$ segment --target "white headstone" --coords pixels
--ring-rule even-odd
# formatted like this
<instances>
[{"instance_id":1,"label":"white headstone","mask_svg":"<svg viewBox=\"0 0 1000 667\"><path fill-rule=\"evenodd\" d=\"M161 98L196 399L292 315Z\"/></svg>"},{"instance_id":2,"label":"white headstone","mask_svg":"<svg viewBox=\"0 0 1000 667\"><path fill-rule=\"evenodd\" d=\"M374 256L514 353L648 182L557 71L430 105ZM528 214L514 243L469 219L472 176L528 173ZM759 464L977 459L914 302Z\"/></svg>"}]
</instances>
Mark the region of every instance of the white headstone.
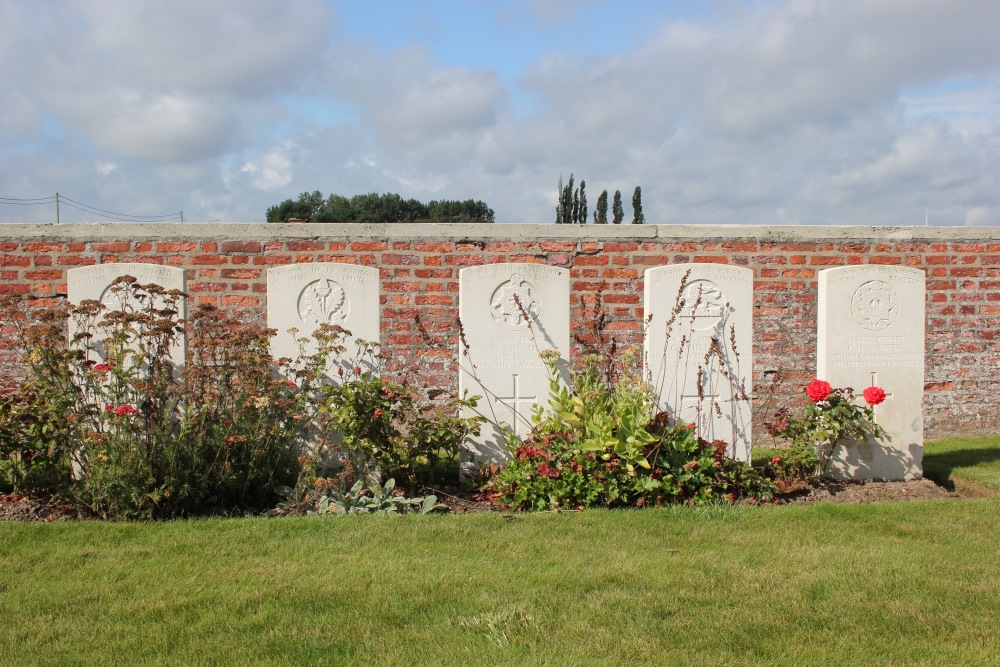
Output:
<instances>
[{"instance_id":1,"label":"white headstone","mask_svg":"<svg viewBox=\"0 0 1000 667\"><path fill-rule=\"evenodd\" d=\"M830 475L841 478L904 480L921 478L923 442L922 408L924 377L925 326L925 275L923 271L907 267L866 265L833 268L818 272L817 377L836 387L851 387L859 397L865 388L875 385L884 389L887 395L885 402L875 408L875 419L885 430L887 437L881 444L870 441L837 447L830 465Z\"/></svg>"},{"instance_id":2,"label":"white headstone","mask_svg":"<svg viewBox=\"0 0 1000 667\"><path fill-rule=\"evenodd\" d=\"M267 326L278 330L271 344L272 357L296 359L299 353L297 338L310 338L313 332L322 324L338 325L350 331L352 335L343 342L347 349L340 363L349 364L357 352L356 339L379 343L380 332L379 271L372 267L327 263L312 263L281 266L269 269L267 273ZM315 352L315 345L311 343L305 346L306 353ZM335 366L329 369L330 377L334 379ZM293 328L298 329L294 334L289 331Z\"/></svg>"},{"instance_id":3,"label":"white headstone","mask_svg":"<svg viewBox=\"0 0 1000 667\"><path fill-rule=\"evenodd\" d=\"M556 350L564 363L568 363L570 348L569 325L569 271L562 268L534 264L508 263L465 268L460 271L460 318L468 348L459 342L460 395L481 396L476 410L466 409L466 416L481 414L497 424L508 424L518 436L526 436L531 430L532 405L548 403L549 375L538 351ZM468 453L463 453L462 468L464 474L474 473L481 465L490 462L502 462L507 459L506 445L500 429L488 423L482 426L480 435L467 442Z\"/></svg>"},{"instance_id":4,"label":"white headstone","mask_svg":"<svg viewBox=\"0 0 1000 667\"><path fill-rule=\"evenodd\" d=\"M155 284L167 290L185 290L185 274L183 269L152 264L140 263L114 263L75 268L67 271L67 297L70 304L77 305L84 300L95 300L101 302L110 309L120 308L121 304L116 296L110 289L111 283L117 278L127 275L133 276L139 285ZM182 334L177 339L170 352L170 360L179 368L184 366L186 349L185 338ZM185 301L181 299L177 305L179 319L186 317ZM71 339L76 333L75 322L71 319L69 323L69 334Z\"/></svg>"},{"instance_id":5,"label":"white headstone","mask_svg":"<svg viewBox=\"0 0 1000 667\"><path fill-rule=\"evenodd\" d=\"M698 436L710 441L722 440L730 444L729 456L749 462L751 443L752 341L753 271L747 268L716 264L684 264L651 268L645 271L645 311L648 322L645 340L645 375L652 383L659 410L666 410L677 423L695 423Z\"/></svg>"}]
</instances>

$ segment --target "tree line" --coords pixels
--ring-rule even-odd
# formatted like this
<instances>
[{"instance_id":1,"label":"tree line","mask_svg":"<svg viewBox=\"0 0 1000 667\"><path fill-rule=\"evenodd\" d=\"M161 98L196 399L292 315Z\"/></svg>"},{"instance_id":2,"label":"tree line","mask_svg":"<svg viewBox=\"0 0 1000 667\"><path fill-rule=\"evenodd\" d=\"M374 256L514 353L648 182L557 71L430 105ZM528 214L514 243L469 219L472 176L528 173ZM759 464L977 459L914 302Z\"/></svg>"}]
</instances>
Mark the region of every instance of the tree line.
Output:
<instances>
[{"instance_id":1,"label":"tree line","mask_svg":"<svg viewBox=\"0 0 1000 667\"><path fill-rule=\"evenodd\" d=\"M586 193L586 181L581 179L579 186L574 190L574 176L572 173L568 182L564 187L561 176L559 182L559 195L556 210L556 224L586 224L588 220L588 205ZM598 197L597 205L593 213L593 224L608 224L608 191L604 190ZM645 224L645 218L642 210L641 195L641 187L636 186L632 198L633 218L630 224ZM613 217L610 224L623 224L624 216L621 190L615 190L611 211Z\"/></svg>"},{"instance_id":2,"label":"tree line","mask_svg":"<svg viewBox=\"0 0 1000 667\"><path fill-rule=\"evenodd\" d=\"M425 203L411 198L406 200L396 193L376 194L361 194L350 197L334 194L325 199L320 191L301 193L297 200L287 199L266 209L267 222L287 222L291 220L310 222L414 223L433 222L458 222L493 223L495 218L494 210L480 200L435 200Z\"/></svg>"}]
</instances>

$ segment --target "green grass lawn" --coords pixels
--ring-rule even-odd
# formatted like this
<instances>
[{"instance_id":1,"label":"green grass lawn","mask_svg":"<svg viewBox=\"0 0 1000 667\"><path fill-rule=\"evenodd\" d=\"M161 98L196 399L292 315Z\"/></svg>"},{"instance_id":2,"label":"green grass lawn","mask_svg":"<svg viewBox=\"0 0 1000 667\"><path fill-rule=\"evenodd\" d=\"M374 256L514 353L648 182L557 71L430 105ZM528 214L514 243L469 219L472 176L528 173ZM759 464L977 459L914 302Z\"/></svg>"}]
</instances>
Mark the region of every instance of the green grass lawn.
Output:
<instances>
[{"instance_id":1,"label":"green grass lawn","mask_svg":"<svg viewBox=\"0 0 1000 667\"><path fill-rule=\"evenodd\" d=\"M388 664L407 665L486 664L567 665L669 664L990 665L1000 653L1000 499L975 499L850 506L833 505L589 512L577 514L351 517L183 521L157 524L64 523L0 525L0 591L5 617L0 627L0 664Z\"/></svg>"},{"instance_id":2,"label":"green grass lawn","mask_svg":"<svg viewBox=\"0 0 1000 667\"><path fill-rule=\"evenodd\" d=\"M5 618L0 625L0 664L120 664L585 665L764 664L787 665L1000 665L1000 497L863 505L821 505L760 508L719 507L502 516L496 513L450 516L200 520L145 524L83 522L0 525L0 600ZM954 481L973 480L983 489L1000 489L996 437L929 442L925 452L926 473Z\"/></svg>"},{"instance_id":3,"label":"green grass lawn","mask_svg":"<svg viewBox=\"0 0 1000 667\"><path fill-rule=\"evenodd\" d=\"M926 443L923 462L925 476L941 484L949 485L963 495L1000 496L1000 435L987 437L951 437Z\"/></svg>"}]
</instances>

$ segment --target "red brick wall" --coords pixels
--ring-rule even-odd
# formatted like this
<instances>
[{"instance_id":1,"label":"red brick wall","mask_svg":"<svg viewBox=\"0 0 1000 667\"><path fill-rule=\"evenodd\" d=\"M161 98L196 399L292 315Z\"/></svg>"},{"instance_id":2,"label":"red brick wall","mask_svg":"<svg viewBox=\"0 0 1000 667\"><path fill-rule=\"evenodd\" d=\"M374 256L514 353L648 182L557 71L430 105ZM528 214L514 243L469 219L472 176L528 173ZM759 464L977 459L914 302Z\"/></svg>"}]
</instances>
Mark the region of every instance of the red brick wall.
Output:
<instances>
[{"instance_id":1,"label":"red brick wall","mask_svg":"<svg viewBox=\"0 0 1000 667\"><path fill-rule=\"evenodd\" d=\"M210 303L263 323L266 304L266 271L269 266L308 262L356 263L380 268L382 342L395 356L394 372L425 388L432 397L441 398L457 392L456 350L459 270L463 267L497 262L536 262L570 269L573 335L584 337L598 301L608 312L607 332L623 342L641 342L643 270L663 264L714 262L749 267L755 274L754 385L763 387L768 370L780 370L785 381L778 388L779 399L801 400L801 388L815 373L817 271L827 267L860 264L900 264L927 272L927 327L924 424L927 436L1000 431L1000 230L935 228L729 227L567 227L551 225L497 225L466 227L450 225L215 225L108 225L3 225L0 230L0 292L29 296L37 306L54 305L66 297L66 269L97 263L146 262L184 268L193 303ZM7 382L19 373L12 351L0 348L0 359ZM11 339L10 322L1 322L5 342Z\"/></svg>"}]
</instances>

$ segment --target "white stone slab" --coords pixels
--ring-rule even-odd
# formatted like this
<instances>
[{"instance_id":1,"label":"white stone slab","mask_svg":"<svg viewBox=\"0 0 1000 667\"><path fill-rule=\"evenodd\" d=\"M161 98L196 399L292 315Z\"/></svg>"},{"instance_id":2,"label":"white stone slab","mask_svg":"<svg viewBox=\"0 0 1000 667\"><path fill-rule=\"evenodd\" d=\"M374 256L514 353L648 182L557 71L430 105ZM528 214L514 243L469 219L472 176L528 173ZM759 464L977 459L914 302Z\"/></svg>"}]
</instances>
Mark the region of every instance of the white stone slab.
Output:
<instances>
[{"instance_id":1,"label":"white stone slab","mask_svg":"<svg viewBox=\"0 0 1000 667\"><path fill-rule=\"evenodd\" d=\"M183 269L152 264L140 263L114 263L75 268L67 271L67 299L72 304L77 305L85 299L101 301L110 309L118 308L121 304L109 288L115 279L127 275L133 276L140 285L155 284L167 290L185 290L185 274ZM177 339L170 352L170 359L177 368L183 368L185 360L186 340L182 334ZM179 320L186 317L186 305L183 299L177 304ZM69 335L71 339L77 331L72 318L69 323Z\"/></svg>"},{"instance_id":2,"label":"white stone slab","mask_svg":"<svg viewBox=\"0 0 1000 667\"><path fill-rule=\"evenodd\" d=\"M865 442L838 447L830 466L830 474L837 478L902 480L921 478L923 442L922 408L924 377L925 327L925 275L923 271L907 267L865 265L833 268L818 272L817 376L835 387L851 387L859 397L865 388L876 385L884 389L889 397L875 409L876 420L885 430L888 437L883 443Z\"/></svg>"},{"instance_id":3,"label":"white stone slab","mask_svg":"<svg viewBox=\"0 0 1000 667\"><path fill-rule=\"evenodd\" d=\"M351 336L343 343L347 349L339 364L332 365L328 372L330 379L337 379L335 370L339 365L348 366L357 353L356 340L380 342L379 270L373 267L327 263L312 263L282 266L269 269L267 273L267 326L278 330L271 344L272 357L278 358L287 357L294 360L300 354L296 338L309 338L322 323L337 325L351 331ZM315 344L306 344L305 353L315 352ZM297 330L294 335L289 331L293 327Z\"/></svg>"},{"instance_id":4,"label":"white stone slab","mask_svg":"<svg viewBox=\"0 0 1000 667\"><path fill-rule=\"evenodd\" d=\"M534 264L508 263L465 268L460 271L460 316L468 348L459 342L460 395L481 395L476 411L466 409L466 417L480 413L497 424L508 424L522 437L530 433L532 408L536 404L548 404L549 375L538 351L556 350L566 365L570 352L569 319L569 271L562 268ZM478 437L469 440L462 462L463 474L473 473L485 463L507 460L507 448L500 429L490 424L484 424Z\"/></svg>"},{"instance_id":5,"label":"white stone slab","mask_svg":"<svg viewBox=\"0 0 1000 667\"><path fill-rule=\"evenodd\" d=\"M645 311L648 322L645 340L645 374L652 384L659 409L667 411L676 422L695 423L698 436L710 441L722 440L730 444L729 455L739 460L750 461L751 427L752 355L753 270L747 268L716 264L682 264L646 269L644 286ZM717 351L706 363L706 356L713 347L713 340L717 341ZM683 306L674 313L680 297Z\"/></svg>"}]
</instances>

